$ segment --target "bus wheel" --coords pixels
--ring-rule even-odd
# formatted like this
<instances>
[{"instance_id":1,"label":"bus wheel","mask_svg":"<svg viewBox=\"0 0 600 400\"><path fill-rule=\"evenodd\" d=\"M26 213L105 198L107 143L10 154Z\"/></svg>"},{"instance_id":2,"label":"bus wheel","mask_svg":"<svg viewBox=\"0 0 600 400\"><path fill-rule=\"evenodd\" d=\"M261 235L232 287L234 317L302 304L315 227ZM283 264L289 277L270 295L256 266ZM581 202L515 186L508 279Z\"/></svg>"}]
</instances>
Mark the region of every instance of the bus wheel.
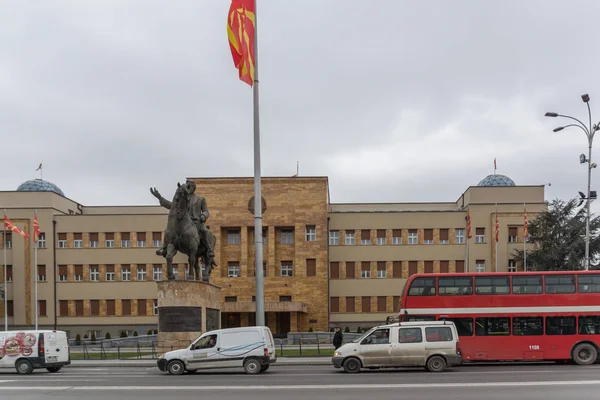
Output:
<instances>
[{"instance_id":1,"label":"bus wheel","mask_svg":"<svg viewBox=\"0 0 600 400\"><path fill-rule=\"evenodd\" d=\"M588 365L592 364L596 361L597 357L597 352L596 348L592 345L587 343L581 343L574 348L573 353L573 359L577 365Z\"/></svg>"}]
</instances>

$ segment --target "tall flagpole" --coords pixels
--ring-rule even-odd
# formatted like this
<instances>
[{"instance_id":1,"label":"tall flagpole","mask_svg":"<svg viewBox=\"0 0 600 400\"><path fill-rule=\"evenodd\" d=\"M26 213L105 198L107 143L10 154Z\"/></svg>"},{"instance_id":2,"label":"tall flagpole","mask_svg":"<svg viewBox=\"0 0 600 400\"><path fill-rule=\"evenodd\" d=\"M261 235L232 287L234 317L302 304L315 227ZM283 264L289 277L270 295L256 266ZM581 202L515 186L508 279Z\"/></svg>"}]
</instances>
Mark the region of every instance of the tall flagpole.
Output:
<instances>
[{"instance_id":1,"label":"tall flagpole","mask_svg":"<svg viewBox=\"0 0 600 400\"><path fill-rule=\"evenodd\" d=\"M34 272L35 270L34 278L35 288L34 286L35 292L35 330L38 330L38 317L39 313L38 306L39 308L38 301L38 282L39 278L38 271L38 241L34 231ZM37 208L34 212L35 219L37 220Z\"/></svg>"},{"instance_id":2,"label":"tall flagpole","mask_svg":"<svg viewBox=\"0 0 600 400\"><path fill-rule=\"evenodd\" d=\"M258 67L258 53L257 0L254 0L254 71L253 94L254 143L254 208L255 230L255 253L256 309L256 326L265 326L264 297L263 249L262 226L262 206L261 183L260 131L259 110L259 90Z\"/></svg>"},{"instance_id":3,"label":"tall flagpole","mask_svg":"<svg viewBox=\"0 0 600 400\"><path fill-rule=\"evenodd\" d=\"M466 217L467 223L467 227L465 236L466 244L466 250L465 271L463 272L468 273L469 271L469 213L468 211L468 216Z\"/></svg>"},{"instance_id":4,"label":"tall flagpole","mask_svg":"<svg viewBox=\"0 0 600 400\"><path fill-rule=\"evenodd\" d=\"M8 331L8 297L7 264L7 255L6 232L6 227L3 223L3 235L4 243L3 241L4 253L4 307L5 331ZM6 210L4 210L4 216L6 216Z\"/></svg>"},{"instance_id":5,"label":"tall flagpole","mask_svg":"<svg viewBox=\"0 0 600 400\"><path fill-rule=\"evenodd\" d=\"M499 233L498 216L498 211L497 204L496 202L496 206L495 217L496 218L495 225L495 272L498 272L498 237Z\"/></svg>"}]
</instances>

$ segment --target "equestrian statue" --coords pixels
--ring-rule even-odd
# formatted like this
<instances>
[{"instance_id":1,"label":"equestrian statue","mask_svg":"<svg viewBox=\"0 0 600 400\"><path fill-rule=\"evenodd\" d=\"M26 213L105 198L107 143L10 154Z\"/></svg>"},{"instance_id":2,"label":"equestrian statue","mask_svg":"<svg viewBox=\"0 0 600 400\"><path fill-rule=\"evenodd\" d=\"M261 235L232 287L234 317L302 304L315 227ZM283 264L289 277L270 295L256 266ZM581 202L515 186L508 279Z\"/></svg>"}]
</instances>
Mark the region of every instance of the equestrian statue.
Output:
<instances>
[{"instance_id":1,"label":"equestrian statue","mask_svg":"<svg viewBox=\"0 0 600 400\"><path fill-rule=\"evenodd\" d=\"M214 260L214 249L217 237L204 225L210 215L205 198L196 194L196 183L187 179L185 184L177 183L177 188L171 202L162 197L156 188L151 188L150 192L158 199L161 206L169 209L167 224L164 234L163 246L157 250L156 254L165 257L167 262L167 276L169 280L175 279L172 268L173 257L179 252L188 255L189 273L196 280L200 280L200 266L198 261L201 257L206 268L202 275L202 280L208 283L211 272L216 264Z\"/></svg>"}]
</instances>

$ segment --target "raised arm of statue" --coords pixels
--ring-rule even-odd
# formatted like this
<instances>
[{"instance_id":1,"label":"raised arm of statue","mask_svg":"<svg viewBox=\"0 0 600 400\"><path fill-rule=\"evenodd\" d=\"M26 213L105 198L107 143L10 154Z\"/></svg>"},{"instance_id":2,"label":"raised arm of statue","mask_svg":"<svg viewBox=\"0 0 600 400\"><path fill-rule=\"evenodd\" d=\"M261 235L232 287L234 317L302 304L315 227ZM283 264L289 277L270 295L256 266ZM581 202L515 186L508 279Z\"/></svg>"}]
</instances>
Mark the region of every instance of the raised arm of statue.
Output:
<instances>
[{"instance_id":1,"label":"raised arm of statue","mask_svg":"<svg viewBox=\"0 0 600 400\"><path fill-rule=\"evenodd\" d=\"M150 188L150 191L154 197L155 197L159 200L159 204L163 207L170 209L171 207L172 202L166 199L160 195L159 191L155 188Z\"/></svg>"}]
</instances>

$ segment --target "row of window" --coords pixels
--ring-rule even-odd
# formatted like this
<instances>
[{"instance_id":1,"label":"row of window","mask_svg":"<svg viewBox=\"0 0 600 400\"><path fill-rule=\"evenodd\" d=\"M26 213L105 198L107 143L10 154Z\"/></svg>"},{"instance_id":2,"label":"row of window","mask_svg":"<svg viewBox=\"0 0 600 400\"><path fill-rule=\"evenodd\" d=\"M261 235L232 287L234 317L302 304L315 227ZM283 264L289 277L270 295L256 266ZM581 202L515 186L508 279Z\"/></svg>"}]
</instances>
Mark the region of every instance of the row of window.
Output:
<instances>
[{"instance_id":1,"label":"row of window","mask_svg":"<svg viewBox=\"0 0 600 400\"><path fill-rule=\"evenodd\" d=\"M521 316L517 317L486 317L464 318L437 318L441 320L446 319L455 323L459 336L503 336L530 336L553 335L573 335L578 334L583 335L594 334L600 334L600 316L550 316L546 317L536 316ZM413 321L431 321L435 320L435 316L412 316L407 319Z\"/></svg>"},{"instance_id":2,"label":"row of window","mask_svg":"<svg viewBox=\"0 0 600 400\"><path fill-rule=\"evenodd\" d=\"M397 312L400 302L400 296L364 296L360 297L350 296L345 297L330 297L330 312L333 313L341 313L339 312L352 313L358 312L367 313L373 312L384 313L390 313Z\"/></svg>"},{"instance_id":3,"label":"row of window","mask_svg":"<svg viewBox=\"0 0 600 400\"><path fill-rule=\"evenodd\" d=\"M389 344L392 343L419 343L423 342L422 329L419 327L414 328L404 327L400 327L398 330L398 334L397 341L391 341L390 328L382 328L375 330L367 336L361 341L361 345ZM438 327L425 327L425 336L427 342L436 342L453 341L453 335L449 326L440 326Z\"/></svg>"},{"instance_id":4,"label":"row of window","mask_svg":"<svg viewBox=\"0 0 600 400\"><path fill-rule=\"evenodd\" d=\"M59 316L64 317L84 317L97 316L101 317L108 316L145 316L158 314L158 306L157 299L124 299L118 300L111 299L107 300L59 300Z\"/></svg>"},{"instance_id":5,"label":"row of window","mask_svg":"<svg viewBox=\"0 0 600 400\"><path fill-rule=\"evenodd\" d=\"M421 229L423 233L423 239L419 244L419 233L420 229L409 229L405 230L399 229L391 229L391 237L387 238L390 230L382 229L374 230L376 235L372 236L373 230L367 229L357 230L329 230L329 244L332 246L340 245L340 232L343 232L343 245L354 245L358 242L356 238L360 237L360 245L369 245L373 242L378 245L384 245L388 244L388 238L392 245L399 245L403 243L403 231L406 231L405 238L409 245L424 244L465 244L465 228L441 228L439 229ZM518 243L519 237L519 227L509 227L507 242L512 243ZM485 243L485 228L475 228L475 243ZM438 240L435 240L434 231L438 231ZM450 238L451 231L453 234L453 241L451 242Z\"/></svg>"},{"instance_id":6,"label":"row of window","mask_svg":"<svg viewBox=\"0 0 600 400\"><path fill-rule=\"evenodd\" d=\"M600 274L589 274L576 276L572 274L565 275L561 274L550 275L508 276L493 276L475 277L471 276L451 277L419 277L412 282L408 291L408 296L463 295L470 295L474 293L478 295L507 295L511 293L516 294L572 294L577 292L582 293L600 293Z\"/></svg>"},{"instance_id":7,"label":"row of window","mask_svg":"<svg viewBox=\"0 0 600 400\"><path fill-rule=\"evenodd\" d=\"M276 276L287 277L291 277L297 275L295 269L300 266L295 266L292 260L282 260L277 268L275 268L274 273ZM237 278L242 276L242 272L240 264L238 261L231 261L227 263L226 277L231 278ZM317 267L316 259L305 259L305 276L310 277L315 277L317 274ZM256 272L254 267L248 269L248 277L254 277ZM263 276L269 276L266 262L263 262Z\"/></svg>"}]
</instances>

